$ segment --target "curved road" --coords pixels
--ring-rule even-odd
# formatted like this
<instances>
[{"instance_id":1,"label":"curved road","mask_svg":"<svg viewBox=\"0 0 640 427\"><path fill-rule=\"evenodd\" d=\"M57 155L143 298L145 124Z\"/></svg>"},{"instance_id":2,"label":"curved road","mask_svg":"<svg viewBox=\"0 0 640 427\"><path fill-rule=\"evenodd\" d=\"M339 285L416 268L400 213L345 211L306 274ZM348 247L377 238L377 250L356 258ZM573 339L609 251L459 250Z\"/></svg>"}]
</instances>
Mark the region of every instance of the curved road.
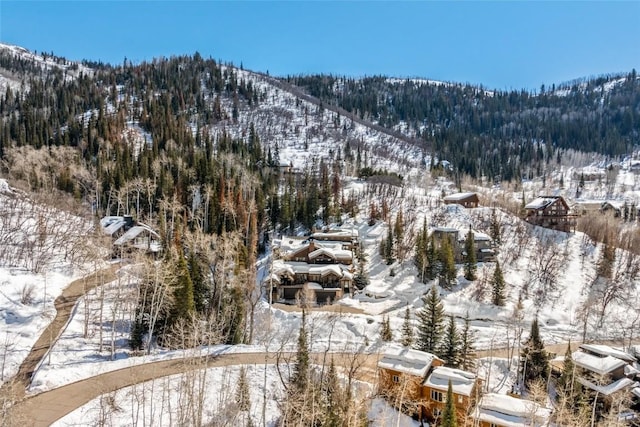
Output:
<instances>
[{"instance_id":1,"label":"curved road","mask_svg":"<svg viewBox=\"0 0 640 427\"><path fill-rule=\"evenodd\" d=\"M26 398L13 406L11 416L13 420L28 420L31 427L48 426L74 410L103 394L147 381L196 369L237 365L256 364L272 364L288 361L295 357L295 353L234 353L210 357L200 357L150 363L138 365L102 374ZM377 363L379 356L375 354L323 353L311 353L310 358L316 363L321 363L326 356L327 363L332 356L336 366L348 369L357 366L355 377L366 382L374 382Z\"/></svg>"}]
</instances>

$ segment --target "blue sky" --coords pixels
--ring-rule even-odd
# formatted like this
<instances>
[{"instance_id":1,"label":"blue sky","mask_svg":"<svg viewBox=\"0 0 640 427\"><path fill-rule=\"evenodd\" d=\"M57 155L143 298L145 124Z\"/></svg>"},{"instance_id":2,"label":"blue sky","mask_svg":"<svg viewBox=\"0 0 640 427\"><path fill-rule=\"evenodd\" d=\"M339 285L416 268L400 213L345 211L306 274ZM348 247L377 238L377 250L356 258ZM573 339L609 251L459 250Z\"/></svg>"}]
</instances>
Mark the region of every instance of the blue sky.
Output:
<instances>
[{"instance_id":1,"label":"blue sky","mask_svg":"<svg viewBox=\"0 0 640 427\"><path fill-rule=\"evenodd\" d=\"M353 76L381 74L403 77L424 77L441 80L473 83L500 89L537 89L542 84L558 83L580 77L640 68L640 1L614 2L481 2L383 2L363 1L341 2L216 2L212 1L182 2L11 1L0 0L0 40L33 50L50 52L76 60L85 58L120 64L125 57L136 62L159 56L199 52L204 56L243 64L246 68L269 72L273 75L325 72Z\"/></svg>"}]
</instances>

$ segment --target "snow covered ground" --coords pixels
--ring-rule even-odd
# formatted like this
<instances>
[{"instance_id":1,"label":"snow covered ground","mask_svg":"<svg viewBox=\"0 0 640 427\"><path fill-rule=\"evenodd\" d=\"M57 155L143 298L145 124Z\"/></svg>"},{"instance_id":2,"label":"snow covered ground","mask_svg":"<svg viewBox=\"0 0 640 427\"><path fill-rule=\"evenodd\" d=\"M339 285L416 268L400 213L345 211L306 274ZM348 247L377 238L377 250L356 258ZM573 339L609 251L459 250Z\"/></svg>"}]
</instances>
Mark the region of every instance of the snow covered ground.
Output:
<instances>
[{"instance_id":1,"label":"snow covered ground","mask_svg":"<svg viewBox=\"0 0 640 427\"><path fill-rule=\"evenodd\" d=\"M26 195L15 189L11 188L5 180L0 179L0 271L0 364L0 384L16 374L20 365L31 349L40 335L55 316L54 300L71 281L88 273L74 256L74 246L77 242L78 233L84 232L82 219L71 214L32 202Z\"/></svg>"}]
</instances>

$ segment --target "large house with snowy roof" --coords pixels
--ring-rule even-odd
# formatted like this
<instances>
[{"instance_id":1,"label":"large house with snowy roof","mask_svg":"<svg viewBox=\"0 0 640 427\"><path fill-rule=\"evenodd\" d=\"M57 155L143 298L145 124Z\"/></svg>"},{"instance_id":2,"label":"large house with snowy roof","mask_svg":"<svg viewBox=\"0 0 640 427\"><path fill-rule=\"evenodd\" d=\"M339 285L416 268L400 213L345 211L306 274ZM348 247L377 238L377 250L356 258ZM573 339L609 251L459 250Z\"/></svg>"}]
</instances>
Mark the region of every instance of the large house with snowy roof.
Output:
<instances>
[{"instance_id":1,"label":"large house with snowy roof","mask_svg":"<svg viewBox=\"0 0 640 427\"><path fill-rule=\"evenodd\" d=\"M443 198L445 204L458 204L463 206L466 208L474 208L478 207L479 203L479 198L477 193L471 192L467 192L463 193L457 193L446 196Z\"/></svg>"},{"instance_id":2,"label":"large house with snowy roof","mask_svg":"<svg viewBox=\"0 0 640 427\"><path fill-rule=\"evenodd\" d=\"M270 288L272 300L287 303L292 303L303 300L305 304L323 304L340 299L347 293L352 292L353 282L353 251L344 247L351 247L351 240L347 241L332 240L320 241L310 238L282 256L282 259L275 260L271 268L271 273L263 283Z\"/></svg>"},{"instance_id":3,"label":"large house with snowy roof","mask_svg":"<svg viewBox=\"0 0 640 427\"><path fill-rule=\"evenodd\" d=\"M569 213L570 209L564 198L560 196L540 196L524 206L526 213L525 220L532 224L561 231L568 232L575 228L575 216Z\"/></svg>"},{"instance_id":4,"label":"large house with snowy roof","mask_svg":"<svg viewBox=\"0 0 640 427\"><path fill-rule=\"evenodd\" d=\"M443 366L444 361L433 354L397 345L389 345L378 363L379 378L378 383L378 393L393 402L399 402L403 410L413 415L421 414L423 410L423 395L422 386L427 376L433 367Z\"/></svg>"},{"instance_id":5,"label":"large house with snowy roof","mask_svg":"<svg viewBox=\"0 0 640 427\"><path fill-rule=\"evenodd\" d=\"M551 414L551 410L542 406L535 402L506 395L491 393L487 393L482 396L470 417L478 424L473 424L482 427L522 427L526 426L535 427L543 427L549 425Z\"/></svg>"},{"instance_id":6,"label":"large house with snowy roof","mask_svg":"<svg viewBox=\"0 0 640 427\"><path fill-rule=\"evenodd\" d=\"M136 251L152 254L156 254L162 250L161 237L157 232L147 225L134 221L132 216L126 215L124 216L109 216L103 217L100 221L100 225L104 233L112 237L113 241L113 255L117 257Z\"/></svg>"},{"instance_id":7,"label":"large house with snowy roof","mask_svg":"<svg viewBox=\"0 0 640 427\"><path fill-rule=\"evenodd\" d=\"M378 392L393 404L411 415L432 421L438 420L445 406L449 382L451 382L454 399L454 403L460 419L464 419L475 402L475 398L481 383L473 373L442 366L445 362L433 354L397 345L390 345L386 350L378 363L379 380L378 387Z\"/></svg>"},{"instance_id":8,"label":"large house with snowy roof","mask_svg":"<svg viewBox=\"0 0 640 427\"><path fill-rule=\"evenodd\" d=\"M596 396L601 404L600 410L608 408L614 397L623 393L638 403L640 396L640 367L635 357L623 351L606 345L588 344L581 344L578 349L571 354L576 370L577 381ZM563 367L564 357L558 357L552 361L552 368L559 374Z\"/></svg>"},{"instance_id":9,"label":"large house with snowy roof","mask_svg":"<svg viewBox=\"0 0 640 427\"><path fill-rule=\"evenodd\" d=\"M473 373L457 369L440 366L434 368L431 373L423 383L422 388L423 400L428 403L423 406L423 418L434 420L439 419L446 403L449 381L451 382L454 399L454 405L456 409L458 419L465 419L470 410L476 402L476 395L479 391L481 383Z\"/></svg>"},{"instance_id":10,"label":"large house with snowy roof","mask_svg":"<svg viewBox=\"0 0 640 427\"><path fill-rule=\"evenodd\" d=\"M606 407L609 399L619 392L630 392L640 385L637 381L640 377L636 358L625 352L605 345L587 344L581 344L578 350L572 353L572 358L575 365L579 370L578 375L578 381L585 387L598 393L603 399Z\"/></svg>"}]
</instances>

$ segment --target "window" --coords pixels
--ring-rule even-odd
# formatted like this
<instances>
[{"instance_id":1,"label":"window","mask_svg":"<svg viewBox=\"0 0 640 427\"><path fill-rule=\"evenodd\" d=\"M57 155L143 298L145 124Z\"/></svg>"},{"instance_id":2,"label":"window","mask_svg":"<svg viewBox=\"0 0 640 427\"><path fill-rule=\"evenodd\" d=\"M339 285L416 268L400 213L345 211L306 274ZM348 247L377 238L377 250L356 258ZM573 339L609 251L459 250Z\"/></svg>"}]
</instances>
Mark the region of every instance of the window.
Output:
<instances>
[{"instance_id":1,"label":"window","mask_svg":"<svg viewBox=\"0 0 640 427\"><path fill-rule=\"evenodd\" d=\"M464 402L464 399L462 395L459 395L458 398L458 403L461 404Z\"/></svg>"},{"instance_id":2,"label":"window","mask_svg":"<svg viewBox=\"0 0 640 427\"><path fill-rule=\"evenodd\" d=\"M439 402L446 402L446 395L443 395L443 393L439 391L433 390L431 390L431 400Z\"/></svg>"},{"instance_id":3,"label":"window","mask_svg":"<svg viewBox=\"0 0 640 427\"><path fill-rule=\"evenodd\" d=\"M441 409L437 408L434 408L433 411L433 417L436 418L440 417L442 412Z\"/></svg>"},{"instance_id":4,"label":"window","mask_svg":"<svg viewBox=\"0 0 640 427\"><path fill-rule=\"evenodd\" d=\"M400 380L398 375L393 375L392 380L395 383L399 383L399 379Z\"/></svg>"},{"instance_id":5,"label":"window","mask_svg":"<svg viewBox=\"0 0 640 427\"><path fill-rule=\"evenodd\" d=\"M490 422L489 427L502 427L498 425L493 423L491 423Z\"/></svg>"}]
</instances>

